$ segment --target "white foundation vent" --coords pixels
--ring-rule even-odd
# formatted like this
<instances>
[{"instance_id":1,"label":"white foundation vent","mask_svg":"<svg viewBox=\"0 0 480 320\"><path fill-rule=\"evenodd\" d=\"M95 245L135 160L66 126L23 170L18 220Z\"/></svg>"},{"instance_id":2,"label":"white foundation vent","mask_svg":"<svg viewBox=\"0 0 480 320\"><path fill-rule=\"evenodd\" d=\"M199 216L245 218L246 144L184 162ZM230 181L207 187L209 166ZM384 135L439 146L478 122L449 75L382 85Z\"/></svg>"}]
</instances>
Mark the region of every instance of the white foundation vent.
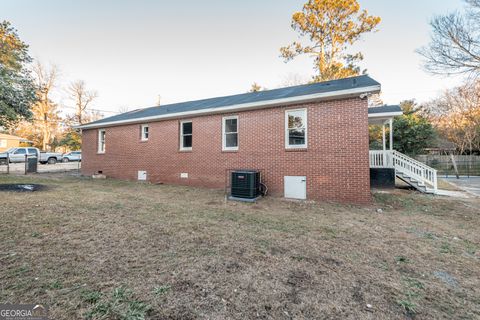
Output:
<instances>
[{"instance_id":1,"label":"white foundation vent","mask_svg":"<svg viewBox=\"0 0 480 320\"><path fill-rule=\"evenodd\" d=\"M141 181L146 181L147 179L147 172L145 171L138 171L138 180Z\"/></svg>"}]
</instances>

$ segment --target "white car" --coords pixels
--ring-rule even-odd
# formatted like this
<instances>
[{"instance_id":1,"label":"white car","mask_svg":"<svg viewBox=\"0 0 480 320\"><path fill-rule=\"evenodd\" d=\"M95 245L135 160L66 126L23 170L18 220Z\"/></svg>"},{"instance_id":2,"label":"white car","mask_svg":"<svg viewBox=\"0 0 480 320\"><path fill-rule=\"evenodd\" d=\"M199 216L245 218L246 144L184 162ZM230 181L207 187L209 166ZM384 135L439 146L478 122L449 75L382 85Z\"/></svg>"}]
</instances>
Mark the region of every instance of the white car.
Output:
<instances>
[{"instance_id":1,"label":"white car","mask_svg":"<svg viewBox=\"0 0 480 320\"><path fill-rule=\"evenodd\" d=\"M81 151L71 151L73 152L69 152L63 155L63 162L77 161L81 161Z\"/></svg>"}]
</instances>

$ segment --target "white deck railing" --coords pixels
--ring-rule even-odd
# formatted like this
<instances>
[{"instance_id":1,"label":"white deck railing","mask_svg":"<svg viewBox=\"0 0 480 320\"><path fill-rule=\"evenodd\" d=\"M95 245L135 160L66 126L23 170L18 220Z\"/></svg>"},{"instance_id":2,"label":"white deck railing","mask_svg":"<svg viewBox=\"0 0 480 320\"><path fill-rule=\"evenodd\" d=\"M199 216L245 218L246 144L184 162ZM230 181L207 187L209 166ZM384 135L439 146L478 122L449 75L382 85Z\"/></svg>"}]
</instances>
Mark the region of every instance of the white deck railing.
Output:
<instances>
[{"instance_id":1,"label":"white deck railing","mask_svg":"<svg viewBox=\"0 0 480 320\"><path fill-rule=\"evenodd\" d=\"M397 151L384 150L372 150L370 153L370 168L394 168L398 172L407 176L417 181L421 185L432 188L436 193L437 189L437 171L423 163L405 155Z\"/></svg>"},{"instance_id":2,"label":"white deck railing","mask_svg":"<svg viewBox=\"0 0 480 320\"><path fill-rule=\"evenodd\" d=\"M375 150L371 150L370 153L370 167L373 168L393 168L392 155L392 151Z\"/></svg>"}]
</instances>

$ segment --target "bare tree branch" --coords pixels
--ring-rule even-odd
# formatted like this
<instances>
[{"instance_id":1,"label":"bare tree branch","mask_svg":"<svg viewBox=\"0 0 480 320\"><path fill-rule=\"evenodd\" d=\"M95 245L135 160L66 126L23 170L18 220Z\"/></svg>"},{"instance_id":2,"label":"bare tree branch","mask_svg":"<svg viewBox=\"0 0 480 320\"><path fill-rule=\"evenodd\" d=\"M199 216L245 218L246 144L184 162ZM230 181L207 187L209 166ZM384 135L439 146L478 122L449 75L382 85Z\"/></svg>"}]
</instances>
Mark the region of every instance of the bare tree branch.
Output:
<instances>
[{"instance_id":1,"label":"bare tree branch","mask_svg":"<svg viewBox=\"0 0 480 320\"><path fill-rule=\"evenodd\" d=\"M465 0L468 5L467 14L453 13L443 16L437 16L431 21L432 31L431 43L426 47L422 48L416 51L425 58L424 66L426 70L433 74L471 74L480 75L480 30L478 26L480 25L480 0Z\"/></svg>"},{"instance_id":2,"label":"bare tree branch","mask_svg":"<svg viewBox=\"0 0 480 320\"><path fill-rule=\"evenodd\" d=\"M444 92L440 97L427 105L426 111L442 136L456 145L460 153L469 152L480 149L480 81L475 81L474 83L468 82L461 86Z\"/></svg>"},{"instance_id":3,"label":"bare tree branch","mask_svg":"<svg viewBox=\"0 0 480 320\"><path fill-rule=\"evenodd\" d=\"M94 99L98 98L98 93L93 90L87 90L85 82L82 80L78 80L70 84L68 91L70 95L72 100L75 102L75 106L76 110L74 121L78 124L82 124L89 121L86 118L87 109Z\"/></svg>"}]
</instances>

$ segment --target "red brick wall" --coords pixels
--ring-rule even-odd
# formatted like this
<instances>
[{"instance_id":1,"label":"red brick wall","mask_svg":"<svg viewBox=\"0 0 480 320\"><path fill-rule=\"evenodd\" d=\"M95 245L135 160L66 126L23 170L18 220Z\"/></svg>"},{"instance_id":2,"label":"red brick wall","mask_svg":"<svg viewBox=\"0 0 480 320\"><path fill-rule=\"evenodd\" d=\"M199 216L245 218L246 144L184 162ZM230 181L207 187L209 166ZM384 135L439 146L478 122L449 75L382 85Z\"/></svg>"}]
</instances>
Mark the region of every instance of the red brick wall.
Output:
<instances>
[{"instance_id":1,"label":"red brick wall","mask_svg":"<svg viewBox=\"0 0 480 320\"><path fill-rule=\"evenodd\" d=\"M82 163L82 174L89 175L101 171L109 177L137 180L137 170L147 170L148 181L218 188L224 188L227 169L262 169L263 179L271 194L283 196L283 176L307 176L307 199L354 203L367 203L371 201L369 174L368 110L366 101L358 98L285 107L281 107L219 115L200 116L187 119L193 121L193 148L191 152L179 152L179 120L167 120L149 123L149 140L145 142L140 141L140 124L126 125L106 128L106 154L97 154L97 129L83 130ZM308 132L308 150L285 150L285 109L307 108ZM239 148L237 152L222 152L222 117L226 115L239 115ZM188 179L179 179L182 172L189 173Z\"/></svg>"}]
</instances>

